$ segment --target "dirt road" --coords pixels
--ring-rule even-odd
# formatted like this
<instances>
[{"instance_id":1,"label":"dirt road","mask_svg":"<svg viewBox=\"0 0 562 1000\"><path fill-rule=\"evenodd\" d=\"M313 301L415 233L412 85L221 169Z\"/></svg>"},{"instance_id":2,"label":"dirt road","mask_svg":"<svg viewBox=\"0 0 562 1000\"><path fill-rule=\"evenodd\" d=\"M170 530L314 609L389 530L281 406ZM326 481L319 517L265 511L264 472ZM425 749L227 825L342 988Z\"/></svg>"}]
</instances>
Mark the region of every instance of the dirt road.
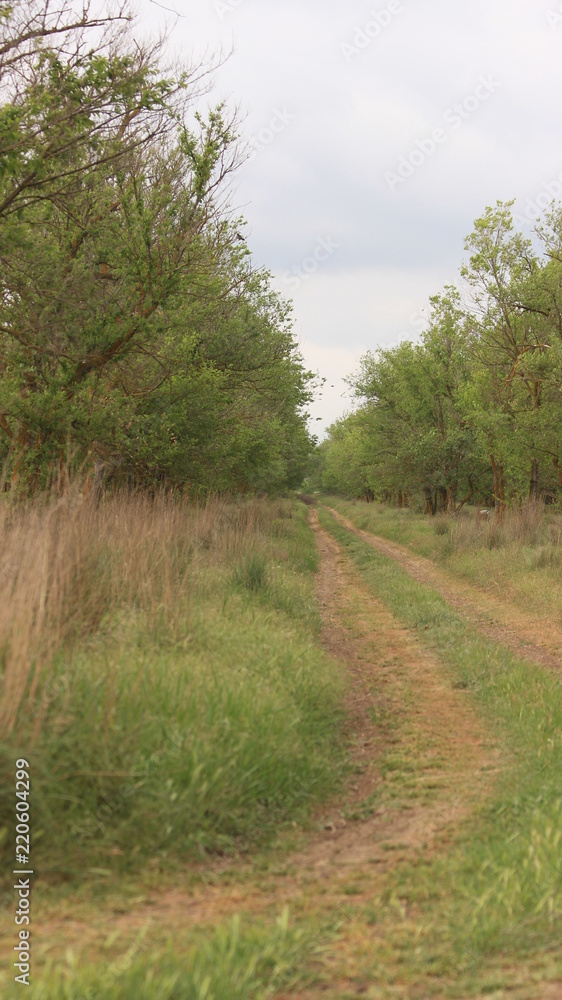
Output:
<instances>
[{"instance_id":1,"label":"dirt road","mask_svg":"<svg viewBox=\"0 0 562 1000\"><path fill-rule=\"evenodd\" d=\"M341 1000L358 996L418 1000L441 997L439 979L416 985L401 967L400 949L392 958L393 923L377 924L377 907L388 892L398 865L417 865L449 849L473 813L482 808L506 762L465 692L456 688L447 667L433 655L374 598L334 539L320 527L315 510L309 514L319 549L318 599L323 621L323 642L329 653L339 659L348 675L347 694L353 773L342 795L320 813L301 847L257 873L250 862L210 865L199 884L193 885L193 872L158 894L150 891L133 905L99 911L94 920L79 919L70 906L66 915L49 913L36 930L36 946L75 947L98 959L109 927L125 943L146 926L173 937L177 927L215 926L236 913L244 919L272 920L286 904L297 924L321 926L328 914L339 930L331 946L323 951L314 964L315 987L276 995L276 1000ZM449 585L434 567L381 539L376 539L335 515L341 523L399 562L419 580L445 592ZM460 585L448 595L453 605L492 633L507 627L497 607L495 624L471 590ZM396 934L414 934L418 917L415 905L396 900ZM562 987L551 985L535 993L525 988L509 990L510 1000L562 1000ZM372 967L373 955L384 955L387 965L379 980ZM554 657L553 648L536 644L543 657ZM512 632L509 639L523 644L525 632Z\"/></svg>"},{"instance_id":2,"label":"dirt road","mask_svg":"<svg viewBox=\"0 0 562 1000\"><path fill-rule=\"evenodd\" d=\"M400 545L358 528L355 524L332 508L327 508L340 524L383 554L399 563L413 579L432 588L448 603L457 610L484 635L508 647L519 656L562 673L562 623L540 620L518 607L476 587L454 578L439 568L430 560L415 554Z\"/></svg>"}]
</instances>

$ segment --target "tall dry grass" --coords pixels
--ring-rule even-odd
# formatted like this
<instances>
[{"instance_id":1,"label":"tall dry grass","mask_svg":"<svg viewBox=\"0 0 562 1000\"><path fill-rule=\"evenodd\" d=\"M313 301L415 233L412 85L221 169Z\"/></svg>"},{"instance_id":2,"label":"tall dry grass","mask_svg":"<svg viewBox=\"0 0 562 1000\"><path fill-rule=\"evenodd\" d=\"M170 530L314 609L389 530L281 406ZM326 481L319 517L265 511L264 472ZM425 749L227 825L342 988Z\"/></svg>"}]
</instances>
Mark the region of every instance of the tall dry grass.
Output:
<instances>
[{"instance_id":1,"label":"tall dry grass","mask_svg":"<svg viewBox=\"0 0 562 1000\"><path fill-rule=\"evenodd\" d=\"M447 548L448 552L523 546L546 546L559 548L562 540L562 519L559 514L538 503L507 510L502 519L495 518L492 511L488 518L481 516L479 511L464 512L460 516L448 514L438 516L435 523L435 532L441 536L446 536L448 544Z\"/></svg>"},{"instance_id":2,"label":"tall dry grass","mask_svg":"<svg viewBox=\"0 0 562 1000\"><path fill-rule=\"evenodd\" d=\"M48 688L46 682L58 652L95 632L107 613L126 606L154 616L164 609L169 623L181 593L182 614L199 553L205 555L205 561L223 562L247 548L279 513L276 504L255 500L236 505L214 498L203 505L191 506L170 496L114 495L98 505L91 504L78 493L71 493L53 503L42 501L19 507L0 505L0 661L3 673L0 703L0 731L9 736L21 712L33 718L36 733L44 715Z\"/></svg>"}]
</instances>

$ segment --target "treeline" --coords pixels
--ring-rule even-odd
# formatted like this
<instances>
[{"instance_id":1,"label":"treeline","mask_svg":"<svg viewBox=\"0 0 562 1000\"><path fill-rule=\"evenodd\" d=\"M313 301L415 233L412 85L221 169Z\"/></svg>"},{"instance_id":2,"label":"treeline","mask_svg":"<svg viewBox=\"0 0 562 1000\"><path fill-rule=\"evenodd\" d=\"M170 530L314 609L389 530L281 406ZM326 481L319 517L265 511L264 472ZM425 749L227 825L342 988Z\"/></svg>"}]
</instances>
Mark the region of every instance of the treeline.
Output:
<instances>
[{"instance_id":1,"label":"treeline","mask_svg":"<svg viewBox=\"0 0 562 1000\"><path fill-rule=\"evenodd\" d=\"M228 211L228 183L239 159L235 121L221 105L203 115L195 111L208 89L208 72L201 67L169 73L163 66L165 43L143 44L138 38L128 9L101 3L101 11L69 0L53 5L36 0L11 1L0 5L0 455L3 489L41 490L72 468L99 484L111 477L126 481L180 485L193 492L273 490L299 484L312 446L305 421L312 377L303 366L291 328L289 306L272 291L268 274L255 270L237 220Z\"/></svg>"},{"instance_id":2,"label":"treeline","mask_svg":"<svg viewBox=\"0 0 562 1000\"><path fill-rule=\"evenodd\" d=\"M366 354L351 383L361 404L355 412L334 424L319 450L316 484L327 490L416 507L431 513L477 502L495 507L499 515L507 505L541 500L552 503L562 498L562 206L552 205L531 241L514 230L510 204L499 203L476 221L474 231L465 243L469 256L462 270L462 292L451 285L432 299L430 323L419 343L402 342L398 347Z\"/></svg>"}]
</instances>

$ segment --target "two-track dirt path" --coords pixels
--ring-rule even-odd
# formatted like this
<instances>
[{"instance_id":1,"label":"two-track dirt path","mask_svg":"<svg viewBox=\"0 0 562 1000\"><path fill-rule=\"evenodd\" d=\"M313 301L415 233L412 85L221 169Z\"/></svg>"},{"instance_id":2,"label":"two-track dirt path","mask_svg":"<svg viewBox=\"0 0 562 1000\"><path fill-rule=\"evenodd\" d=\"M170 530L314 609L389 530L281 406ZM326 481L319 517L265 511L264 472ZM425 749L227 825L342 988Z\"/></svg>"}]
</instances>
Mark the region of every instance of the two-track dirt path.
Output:
<instances>
[{"instance_id":1,"label":"two-track dirt path","mask_svg":"<svg viewBox=\"0 0 562 1000\"><path fill-rule=\"evenodd\" d=\"M366 960L381 932L354 917L379 898L398 863L428 857L451 846L462 823L486 798L502 760L465 693L456 689L446 668L368 592L350 561L331 536L320 528L315 510L309 515L319 548L318 598L323 620L323 643L328 651L348 669L347 702L355 774L340 797L317 815L315 828L303 847L256 877L250 864L216 867L216 878L194 886L192 877L158 894L149 892L131 908L125 904L105 912L102 908L88 924L69 908L65 917L51 912L36 930L37 945L60 941L61 948L82 947L94 960L109 926L123 943L147 926L175 934L177 927L214 926L235 914L254 919L271 919L287 904L297 922L323 922L328 913L342 925L338 939L318 964L318 987L277 996L277 1000L317 1000L369 995L373 984L366 970ZM391 996L408 998L421 995L397 986Z\"/></svg>"},{"instance_id":2,"label":"two-track dirt path","mask_svg":"<svg viewBox=\"0 0 562 1000\"><path fill-rule=\"evenodd\" d=\"M322 614L324 647L342 662L348 673L347 704L355 772L340 797L317 815L315 829L301 848L279 858L264 870L254 871L251 863L209 866L201 883L193 884L193 871L160 892L148 890L136 903L101 907L92 922L68 907L65 915L46 912L44 921L36 926L36 943L55 955L70 947L98 962L108 929L119 936L121 948L145 927L161 941L167 932L177 941L178 928L213 927L237 913L245 920L272 920L287 904L296 923L321 927L327 917L340 928L336 939L314 964L316 986L277 994L275 1000L342 1000L358 996L421 1000L441 995L410 982L397 963L387 984L388 970L373 972L372 956L386 948L385 932L365 918L365 912L380 901L402 861L414 864L450 849L464 824L486 799L504 762L466 692L456 689L446 666L430 652L374 598L334 539L319 526L315 510L309 516L319 548L318 598ZM542 993L510 991L512 1000L562 1000L562 989L546 987ZM416 925L418 913L406 905L397 917L397 926Z\"/></svg>"},{"instance_id":3,"label":"two-track dirt path","mask_svg":"<svg viewBox=\"0 0 562 1000\"><path fill-rule=\"evenodd\" d=\"M358 528L354 523L329 506L330 512L340 524L386 556L396 561L418 582L430 587L459 612L485 636L508 647L517 655L562 673L562 622L542 619L486 591L453 577L428 559L413 553L405 547Z\"/></svg>"},{"instance_id":4,"label":"two-track dirt path","mask_svg":"<svg viewBox=\"0 0 562 1000\"><path fill-rule=\"evenodd\" d=\"M323 641L330 652L347 663L350 676L348 704L357 762L363 773L352 794L347 793L345 810L334 808L326 823L333 835L312 844L298 860L306 870L369 864L389 866L389 845L402 844L402 856L423 845L429 849L438 836L447 836L476 800L481 800L489 784L489 774L498 767L498 757L483 726L467 702L466 695L456 689L445 667L367 591L355 570L334 539L320 527L314 510L310 517L321 559L317 591L324 619ZM395 784L407 787L403 802L398 794L394 810L387 802L361 823L347 823L340 812L353 812L354 805L379 792L392 781L394 773L401 775ZM409 777L400 772L400 762L383 780L380 773L381 756L402 756L408 768L412 749L417 763Z\"/></svg>"}]
</instances>

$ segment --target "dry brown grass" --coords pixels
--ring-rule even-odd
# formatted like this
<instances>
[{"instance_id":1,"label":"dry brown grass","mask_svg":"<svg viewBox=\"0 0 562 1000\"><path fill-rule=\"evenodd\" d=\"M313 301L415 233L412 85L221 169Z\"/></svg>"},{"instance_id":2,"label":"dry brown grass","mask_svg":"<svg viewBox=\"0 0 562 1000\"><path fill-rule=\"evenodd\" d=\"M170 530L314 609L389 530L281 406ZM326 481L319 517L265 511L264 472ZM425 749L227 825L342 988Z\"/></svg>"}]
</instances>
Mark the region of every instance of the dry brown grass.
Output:
<instances>
[{"instance_id":1,"label":"dry brown grass","mask_svg":"<svg viewBox=\"0 0 562 1000\"><path fill-rule=\"evenodd\" d=\"M0 728L6 735L13 731L21 708L32 710L37 731L44 713L40 695L58 652L75 641L95 632L106 613L127 605L144 612L172 617L181 592L183 606L199 558L221 564L259 539L266 524L281 513L276 504L254 500L235 505L216 498L194 507L173 497L129 494L113 495L98 505L91 504L77 491L70 491L64 498L51 502L41 501L18 507L0 503L0 663L2 667L2 689L0 695Z\"/></svg>"},{"instance_id":2,"label":"dry brown grass","mask_svg":"<svg viewBox=\"0 0 562 1000\"><path fill-rule=\"evenodd\" d=\"M438 535L448 535L450 546L455 550L472 550L482 548L492 549L506 546L533 546L544 544L559 546L562 539L562 518L540 504L526 505L519 509L508 509L501 520L495 517L492 510L488 519L479 516L479 511L464 512L460 515L441 515L436 519L435 530Z\"/></svg>"}]
</instances>

